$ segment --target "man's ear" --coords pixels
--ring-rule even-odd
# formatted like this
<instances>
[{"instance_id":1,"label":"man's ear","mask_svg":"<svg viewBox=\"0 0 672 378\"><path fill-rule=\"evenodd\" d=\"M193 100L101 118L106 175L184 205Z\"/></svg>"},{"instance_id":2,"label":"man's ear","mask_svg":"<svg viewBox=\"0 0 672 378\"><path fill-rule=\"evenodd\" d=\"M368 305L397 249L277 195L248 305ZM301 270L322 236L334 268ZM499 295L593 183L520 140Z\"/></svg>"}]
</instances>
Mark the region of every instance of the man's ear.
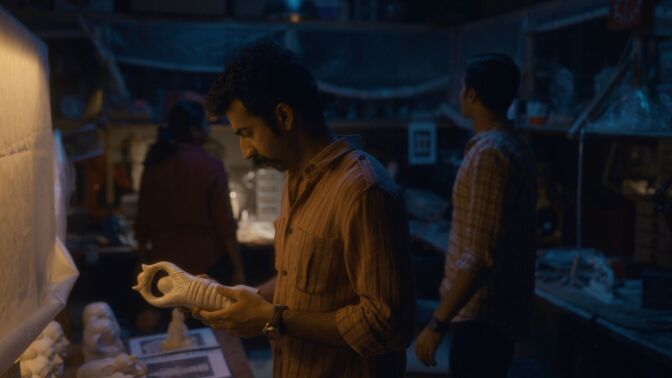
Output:
<instances>
[{"instance_id":1,"label":"man's ear","mask_svg":"<svg viewBox=\"0 0 672 378\"><path fill-rule=\"evenodd\" d=\"M294 112L291 106L284 103L278 103L275 109L275 113L276 123L282 130L287 131L291 131L294 126Z\"/></svg>"}]
</instances>

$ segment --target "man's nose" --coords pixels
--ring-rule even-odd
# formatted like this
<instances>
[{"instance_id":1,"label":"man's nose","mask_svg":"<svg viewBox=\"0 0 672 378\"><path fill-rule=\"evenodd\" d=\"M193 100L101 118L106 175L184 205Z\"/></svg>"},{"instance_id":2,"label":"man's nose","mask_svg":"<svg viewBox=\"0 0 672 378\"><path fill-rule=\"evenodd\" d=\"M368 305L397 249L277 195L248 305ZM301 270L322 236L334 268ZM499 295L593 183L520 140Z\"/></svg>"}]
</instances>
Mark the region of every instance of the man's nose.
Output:
<instances>
[{"instance_id":1,"label":"man's nose","mask_svg":"<svg viewBox=\"0 0 672 378\"><path fill-rule=\"evenodd\" d=\"M254 156L256 152L254 148L247 143L242 140L240 142L240 146L242 154L245 159L250 159Z\"/></svg>"}]
</instances>

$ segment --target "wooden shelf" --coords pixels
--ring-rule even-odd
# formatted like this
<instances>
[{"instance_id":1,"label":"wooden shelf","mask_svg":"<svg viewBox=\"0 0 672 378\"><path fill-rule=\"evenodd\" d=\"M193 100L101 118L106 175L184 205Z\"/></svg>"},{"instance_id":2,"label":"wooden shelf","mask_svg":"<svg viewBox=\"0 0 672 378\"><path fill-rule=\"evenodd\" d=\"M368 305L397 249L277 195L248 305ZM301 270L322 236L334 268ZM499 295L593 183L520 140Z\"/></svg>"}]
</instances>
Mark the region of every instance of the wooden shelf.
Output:
<instances>
[{"instance_id":1,"label":"wooden shelf","mask_svg":"<svg viewBox=\"0 0 672 378\"><path fill-rule=\"evenodd\" d=\"M617 137L649 138L672 138L672 131L665 131L661 132L651 131L620 130L607 131L607 130L590 130L587 131L587 135L595 135Z\"/></svg>"},{"instance_id":2,"label":"wooden shelf","mask_svg":"<svg viewBox=\"0 0 672 378\"><path fill-rule=\"evenodd\" d=\"M528 131L536 133L544 134L559 135L567 135L569 130L569 126L561 125L550 124L548 125L539 125L535 126L525 125L520 125L516 127L519 130Z\"/></svg>"}]
</instances>

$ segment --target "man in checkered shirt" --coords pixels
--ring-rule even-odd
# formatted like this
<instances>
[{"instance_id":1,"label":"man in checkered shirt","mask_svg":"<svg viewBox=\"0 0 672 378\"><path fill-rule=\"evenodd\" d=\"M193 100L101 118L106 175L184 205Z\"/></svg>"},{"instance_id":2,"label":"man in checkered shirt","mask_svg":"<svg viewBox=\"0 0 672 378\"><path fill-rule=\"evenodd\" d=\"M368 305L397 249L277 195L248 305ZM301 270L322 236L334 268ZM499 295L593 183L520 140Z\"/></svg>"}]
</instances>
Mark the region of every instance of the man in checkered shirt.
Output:
<instances>
[{"instance_id":1,"label":"man in checkered shirt","mask_svg":"<svg viewBox=\"0 0 672 378\"><path fill-rule=\"evenodd\" d=\"M533 298L534 279L536 182L533 155L527 141L519 135L507 118L507 111L518 90L520 73L514 62L508 56L497 54L484 54L472 58L467 66L460 95L461 114L472 120L476 134L467 144L464 157L453 188L453 208L451 232L445 267L445 276L440 286L441 301L431 321L418 337L416 345L416 354L421 361L428 365L435 364L436 350L446 330L451 330L450 365L451 377L506 377L513 355L515 341L524 336L530 323Z\"/></svg>"}]
</instances>

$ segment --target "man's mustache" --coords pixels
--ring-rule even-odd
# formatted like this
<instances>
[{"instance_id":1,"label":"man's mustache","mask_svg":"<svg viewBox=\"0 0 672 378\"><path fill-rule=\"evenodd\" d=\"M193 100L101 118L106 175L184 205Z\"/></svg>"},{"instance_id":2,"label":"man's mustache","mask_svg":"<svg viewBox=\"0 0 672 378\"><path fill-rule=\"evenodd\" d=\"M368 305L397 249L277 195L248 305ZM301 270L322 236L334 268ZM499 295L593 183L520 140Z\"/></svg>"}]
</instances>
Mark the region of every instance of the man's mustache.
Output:
<instances>
[{"instance_id":1,"label":"man's mustache","mask_svg":"<svg viewBox=\"0 0 672 378\"><path fill-rule=\"evenodd\" d=\"M258 155L254 155L252 158L255 164L269 166L277 166L278 162L272 159L262 156Z\"/></svg>"}]
</instances>

